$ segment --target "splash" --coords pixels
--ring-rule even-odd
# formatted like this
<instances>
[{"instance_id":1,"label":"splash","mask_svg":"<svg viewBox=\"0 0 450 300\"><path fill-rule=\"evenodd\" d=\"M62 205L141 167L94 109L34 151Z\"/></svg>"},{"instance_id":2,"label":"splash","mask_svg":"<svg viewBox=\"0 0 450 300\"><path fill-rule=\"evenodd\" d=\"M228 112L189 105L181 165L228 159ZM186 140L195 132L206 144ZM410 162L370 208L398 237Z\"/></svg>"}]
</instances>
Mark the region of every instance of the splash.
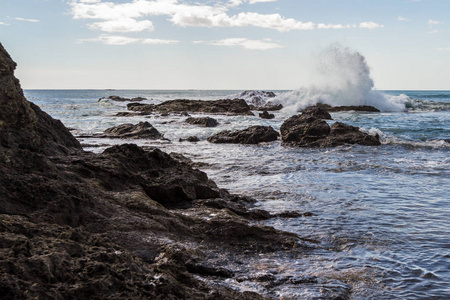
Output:
<instances>
[{"instance_id":1,"label":"splash","mask_svg":"<svg viewBox=\"0 0 450 300\"><path fill-rule=\"evenodd\" d=\"M370 69L364 56L359 53L338 44L334 44L324 50L316 56L316 64L315 69L312 73L314 84L308 87L303 87L293 91L279 95L274 101L283 104L285 112L294 113L308 106L318 103L328 104L333 106L352 105L371 105L383 111L406 111L405 103L410 99L405 95L393 96L385 94L374 89L374 83L370 75Z\"/></svg>"}]
</instances>

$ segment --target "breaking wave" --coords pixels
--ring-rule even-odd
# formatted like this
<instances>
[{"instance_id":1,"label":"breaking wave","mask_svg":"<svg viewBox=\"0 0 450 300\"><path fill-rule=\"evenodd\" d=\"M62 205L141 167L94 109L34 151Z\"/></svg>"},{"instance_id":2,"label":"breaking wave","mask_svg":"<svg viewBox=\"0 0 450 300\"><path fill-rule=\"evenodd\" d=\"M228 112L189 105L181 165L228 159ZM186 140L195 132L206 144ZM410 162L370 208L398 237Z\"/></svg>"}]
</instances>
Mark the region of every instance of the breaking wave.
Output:
<instances>
[{"instance_id":1,"label":"breaking wave","mask_svg":"<svg viewBox=\"0 0 450 300\"><path fill-rule=\"evenodd\" d=\"M402 94L398 96L387 95L374 89L374 83L370 75L370 69L364 56L359 53L335 43L317 55L317 61L315 69L312 73L314 84L307 87L302 87L296 90L278 95L273 101L283 104L285 112L295 113L308 106L318 103L328 104L333 106L366 105L370 105L375 107L382 111L406 111L405 105L409 100L408 96Z\"/></svg>"}]
</instances>

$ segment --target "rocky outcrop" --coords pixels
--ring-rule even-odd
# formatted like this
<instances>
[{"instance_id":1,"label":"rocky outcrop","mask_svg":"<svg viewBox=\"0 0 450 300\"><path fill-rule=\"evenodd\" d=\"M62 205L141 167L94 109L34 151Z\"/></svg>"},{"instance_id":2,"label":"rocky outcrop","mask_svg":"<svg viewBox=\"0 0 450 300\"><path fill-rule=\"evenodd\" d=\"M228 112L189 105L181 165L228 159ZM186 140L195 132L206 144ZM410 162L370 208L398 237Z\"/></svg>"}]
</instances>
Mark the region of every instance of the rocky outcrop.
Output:
<instances>
[{"instance_id":1,"label":"rocky outcrop","mask_svg":"<svg viewBox=\"0 0 450 300\"><path fill-rule=\"evenodd\" d=\"M124 124L107 129L103 132L107 135L106 136L111 138L134 139L162 139L163 135L148 122L141 122L135 125L131 124Z\"/></svg>"},{"instance_id":2,"label":"rocky outcrop","mask_svg":"<svg viewBox=\"0 0 450 300\"><path fill-rule=\"evenodd\" d=\"M276 94L270 91L269 92L265 91L260 91L248 90L239 94L237 98L246 100L247 103L255 106L256 107L261 107L265 105L267 103L268 99L276 97Z\"/></svg>"},{"instance_id":3,"label":"rocky outcrop","mask_svg":"<svg viewBox=\"0 0 450 300\"><path fill-rule=\"evenodd\" d=\"M215 119L208 117L203 117L197 118L189 117L191 118L187 118L186 121L188 124L200 126L205 127L214 127L218 126L219 123Z\"/></svg>"},{"instance_id":4,"label":"rocky outcrop","mask_svg":"<svg viewBox=\"0 0 450 300\"><path fill-rule=\"evenodd\" d=\"M224 143L247 144L256 144L264 142L271 142L277 140L279 136L279 133L269 126L253 126L246 129L233 132L229 131L223 131L216 134L208 138L208 141L212 143Z\"/></svg>"},{"instance_id":5,"label":"rocky outcrop","mask_svg":"<svg viewBox=\"0 0 450 300\"><path fill-rule=\"evenodd\" d=\"M238 292L222 284L212 284L207 278L226 278L234 276L236 270L244 274L253 267L244 263L262 254L284 251L290 255L300 255L298 236L251 223L252 216L265 214L258 211L252 214L251 203L248 199L231 195L227 191L219 189L203 172L192 168L189 164L157 149L144 149L132 144L110 147L100 154L84 152L79 144L62 123L53 119L25 99L13 72L15 65L4 49L0 46L0 267L0 292L3 299L263 299L260 295L250 292Z\"/></svg>"},{"instance_id":6,"label":"rocky outcrop","mask_svg":"<svg viewBox=\"0 0 450 300\"><path fill-rule=\"evenodd\" d=\"M319 103L315 106L320 107L330 112L336 112L349 111L368 112L380 112L380 110L372 106L367 105L351 106L331 106L327 104L326 104Z\"/></svg>"},{"instance_id":7,"label":"rocky outcrop","mask_svg":"<svg viewBox=\"0 0 450 300\"><path fill-rule=\"evenodd\" d=\"M273 119L275 117L274 114L271 114L267 112L269 111L265 110L261 113L259 113L259 117L263 119Z\"/></svg>"},{"instance_id":8,"label":"rocky outcrop","mask_svg":"<svg viewBox=\"0 0 450 300\"><path fill-rule=\"evenodd\" d=\"M285 121L280 128L282 141L283 145L287 146L310 147L333 147L348 144L357 144L369 146L373 146L380 145L379 137L370 135L360 131L358 127L356 127L337 122L330 127L327 122L314 116L307 114L302 114L293 116Z\"/></svg>"},{"instance_id":9,"label":"rocky outcrop","mask_svg":"<svg viewBox=\"0 0 450 300\"><path fill-rule=\"evenodd\" d=\"M302 110L302 114L309 115L313 116L319 119L332 120L332 118L327 109L324 107L320 105L314 105L316 106L312 106L305 108L306 109Z\"/></svg>"},{"instance_id":10,"label":"rocky outcrop","mask_svg":"<svg viewBox=\"0 0 450 300\"><path fill-rule=\"evenodd\" d=\"M203 113L214 114L237 115L253 115L247 103L241 99L237 99L213 100L209 101L197 100L175 99L177 100L170 100L157 105L133 103L127 106L128 110L139 111L148 113L157 112L162 114L167 113L182 113L186 112Z\"/></svg>"},{"instance_id":11,"label":"rocky outcrop","mask_svg":"<svg viewBox=\"0 0 450 300\"><path fill-rule=\"evenodd\" d=\"M114 96L104 97L99 99L99 101L104 100L109 100L121 102L139 102L145 100L147 100L147 98L140 97L130 98L132 99L128 98L112 95Z\"/></svg>"}]
</instances>

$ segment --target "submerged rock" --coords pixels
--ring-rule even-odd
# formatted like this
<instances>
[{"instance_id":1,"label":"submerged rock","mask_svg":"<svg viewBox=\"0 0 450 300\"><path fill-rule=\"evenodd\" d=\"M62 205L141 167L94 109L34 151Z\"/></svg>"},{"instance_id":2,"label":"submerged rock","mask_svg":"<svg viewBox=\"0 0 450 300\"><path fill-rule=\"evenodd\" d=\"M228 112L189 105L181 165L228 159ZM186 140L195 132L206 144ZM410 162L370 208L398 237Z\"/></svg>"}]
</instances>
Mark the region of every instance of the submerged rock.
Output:
<instances>
[{"instance_id":1,"label":"submerged rock","mask_svg":"<svg viewBox=\"0 0 450 300\"><path fill-rule=\"evenodd\" d=\"M330 127L325 121L308 114L302 114L293 116L285 121L280 128L283 145L288 146L311 147L331 147L349 144L357 144L371 146L380 145L379 137L370 135L360 131L358 127L356 127L337 122Z\"/></svg>"},{"instance_id":2,"label":"submerged rock","mask_svg":"<svg viewBox=\"0 0 450 300\"><path fill-rule=\"evenodd\" d=\"M104 100L110 100L120 102L137 102L145 100L147 100L147 98L140 97L130 98L121 97L119 96L114 95L107 97L103 97L99 99L99 101Z\"/></svg>"},{"instance_id":3,"label":"submerged rock","mask_svg":"<svg viewBox=\"0 0 450 300\"><path fill-rule=\"evenodd\" d=\"M103 132L109 137L127 139L162 139L163 135L148 122L141 122L135 125L131 124L124 124L120 125L107 129Z\"/></svg>"},{"instance_id":4,"label":"submerged rock","mask_svg":"<svg viewBox=\"0 0 450 300\"><path fill-rule=\"evenodd\" d=\"M201 126L206 127L214 127L218 126L219 123L214 119L209 117L197 118L189 117L191 118L186 119L186 122L189 124Z\"/></svg>"},{"instance_id":5,"label":"submerged rock","mask_svg":"<svg viewBox=\"0 0 450 300\"><path fill-rule=\"evenodd\" d=\"M263 142L271 142L277 140L279 136L279 133L269 126L253 126L246 129L233 132L229 131L223 131L216 134L208 138L207 140L212 143L225 143L248 144L257 144Z\"/></svg>"}]
</instances>

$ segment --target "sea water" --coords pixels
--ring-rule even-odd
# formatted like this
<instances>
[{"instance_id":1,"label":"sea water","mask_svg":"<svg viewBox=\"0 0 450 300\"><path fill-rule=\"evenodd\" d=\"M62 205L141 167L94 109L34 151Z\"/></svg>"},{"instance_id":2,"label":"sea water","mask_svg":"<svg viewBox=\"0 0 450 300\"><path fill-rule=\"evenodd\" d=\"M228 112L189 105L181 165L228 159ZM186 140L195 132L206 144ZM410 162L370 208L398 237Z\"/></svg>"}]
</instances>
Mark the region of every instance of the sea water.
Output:
<instances>
[{"instance_id":1,"label":"sea water","mask_svg":"<svg viewBox=\"0 0 450 300\"><path fill-rule=\"evenodd\" d=\"M320 55L319 78L314 85L304 86L294 91L274 91L278 96L262 100L284 104L284 109L275 113L275 118L271 120L260 119L255 111L255 116L234 116L214 115L220 125L214 128L202 128L185 123L186 116L174 114L167 116L154 115L129 117L116 117L116 112L125 111L127 102L117 102L100 98L115 95L130 98L141 96L149 99L142 102L154 104L173 99L193 99L210 100L239 97L242 91L166 90L25 90L26 97L54 117L61 120L77 137L101 133L107 128L121 124L148 121L162 133L168 140L131 140L139 145L158 147L164 151L181 153L196 162L201 162L203 171L222 188L257 199L256 206L274 213L287 211L310 212L312 216L287 219L277 218L262 223L298 234L305 251L300 257L286 257L281 254L257 257L247 262L245 271L257 274L271 274L279 278L316 278L303 284L284 283L270 288L262 284L228 279L225 283L238 290L251 290L276 298L309 299L327 299L330 291L351 290L351 299L449 299L450 290L450 91L376 91L363 55L345 48L333 46ZM256 145L210 144L205 139L218 131L243 129L253 125L264 125L279 130L283 121L305 107L318 102L334 105L372 105L380 109L380 113L347 112L331 113L334 120L360 127L363 131L380 136L383 145L375 147L352 145L330 148L291 148L281 146L280 141ZM85 150L101 153L107 146L130 141L94 138L79 138ZM201 142L193 143L178 141L189 136L197 136Z\"/></svg>"}]
</instances>

